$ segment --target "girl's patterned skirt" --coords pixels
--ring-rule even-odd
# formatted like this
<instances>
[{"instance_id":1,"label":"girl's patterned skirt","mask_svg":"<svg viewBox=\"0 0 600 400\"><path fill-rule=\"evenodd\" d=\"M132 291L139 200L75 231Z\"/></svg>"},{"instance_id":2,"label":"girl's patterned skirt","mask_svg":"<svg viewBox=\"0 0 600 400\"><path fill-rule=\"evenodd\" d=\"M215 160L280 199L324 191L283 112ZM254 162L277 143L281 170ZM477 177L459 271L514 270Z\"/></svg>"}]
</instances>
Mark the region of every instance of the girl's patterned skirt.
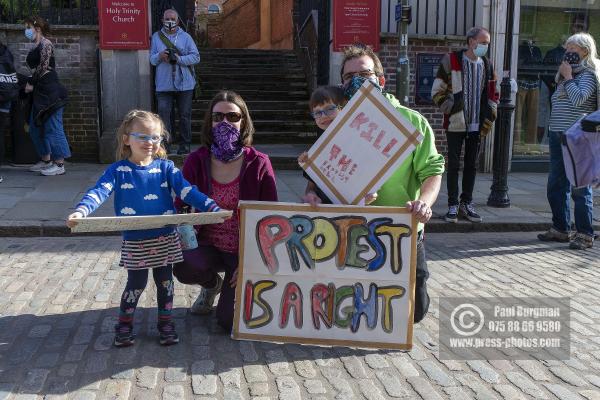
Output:
<instances>
[{"instance_id":1,"label":"girl's patterned skirt","mask_svg":"<svg viewBox=\"0 0 600 400\"><path fill-rule=\"evenodd\" d=\"M180 238L177 232L155 238L140 240L123 240L121 254L121 259L119 265L127 269L147 269L161 267L184 261L183 260Z\"/></svg>"}]
</instances>

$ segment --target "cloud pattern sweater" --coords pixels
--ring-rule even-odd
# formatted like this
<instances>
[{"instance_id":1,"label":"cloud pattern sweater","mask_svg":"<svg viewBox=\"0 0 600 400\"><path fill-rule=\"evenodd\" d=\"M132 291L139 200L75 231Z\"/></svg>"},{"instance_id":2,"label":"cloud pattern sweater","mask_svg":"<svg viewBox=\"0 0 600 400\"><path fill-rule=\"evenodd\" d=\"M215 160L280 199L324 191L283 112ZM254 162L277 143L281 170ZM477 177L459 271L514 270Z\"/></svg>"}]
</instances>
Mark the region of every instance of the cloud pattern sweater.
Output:
<instances>
[{"instance_id":1,"label":"cloud pattern sweater","mask_svg":"<svg viewBox=\"0 0 600 400\"><path fill-rule=\"evenodd\" d=\"M149 215L166 215L175 213L174 198L178 197L201 212L221 210L215 202L185 180L181 172L171 160L157 159L147 166L141 166L133 163L128 160L121 160L111 165L98 180L95 186L87 191L76 209L86 216L94 211L114 193L114 203L115 215L120 216ZM142 240L170 234L175 231L173 227L166 227L157 229L145 230L123 231L123 240Z\"/></svg>"}]
</instances>

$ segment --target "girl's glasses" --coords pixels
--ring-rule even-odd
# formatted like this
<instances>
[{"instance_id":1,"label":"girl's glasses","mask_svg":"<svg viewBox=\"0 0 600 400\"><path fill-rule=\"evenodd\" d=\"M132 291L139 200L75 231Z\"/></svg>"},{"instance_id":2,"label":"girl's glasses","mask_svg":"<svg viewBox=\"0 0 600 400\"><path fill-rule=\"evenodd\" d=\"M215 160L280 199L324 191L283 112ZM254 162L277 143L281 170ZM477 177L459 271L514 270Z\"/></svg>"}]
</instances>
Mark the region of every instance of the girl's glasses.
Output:
<instances>
[{"instance_id":1,"label":"girl's glasses","mask_svg":"<svg viewBox=\"0 0 600 400\"><path fill-rule=\"evenodd\" d=\"M164 138L160 135L151 135L135 132L129 133L130 134L128 135L132 137L137 141L142 142L148 142L152 144L160 144Z\"/></svg>"},{"instance_id":2,"label":"girl's glasses","mask_svg":"<svg viewBox=\"0 0 600 400\"><path fill-rule=\"evenodd\" d=\"M339 109L339 107L335 105L332 105L322 110L311 112L310 115L315 119L321 118L321 117L325 116L329 116L333 115L334 111Z\"/></svg>"},{"instance_id":3,"label":"girl's glasses","mask_svg":"<svg viewBox=\"0 0 600 400\"><path fill-rule=\"evenodd\" d=\"M226 118L228 122L234 123L238 122L242 119L242 115L240 113L234 112L229 112L225 113L219 112L213 112L212 114L212 118L213 122L221 122Z\"/></svg>"}]
</instances>

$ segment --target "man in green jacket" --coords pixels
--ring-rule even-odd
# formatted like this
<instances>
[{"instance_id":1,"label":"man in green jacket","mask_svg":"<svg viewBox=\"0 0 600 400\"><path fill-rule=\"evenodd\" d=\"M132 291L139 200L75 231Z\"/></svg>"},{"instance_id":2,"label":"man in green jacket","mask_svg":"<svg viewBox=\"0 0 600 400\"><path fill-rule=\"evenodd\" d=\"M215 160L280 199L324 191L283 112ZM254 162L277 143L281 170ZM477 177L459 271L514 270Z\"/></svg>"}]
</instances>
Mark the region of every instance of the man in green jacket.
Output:
<instances>
[{"instance_id":1,"label":"man in green jacket","mask_svg":"<svg viewBox=\"0 0 600 400\"><path fill-rule=\"evenodd\" d=\"M423 135L424 139L378 191L377 198L372 204L382 206L405 206L413 213L419 222L418 229L414 323L422 320L426 314L429 306L429 296L427 292L426 282L429 276L425 255L423 228L425 223L429 221L432 215L431 207L436 200L441 184L441 176L444 171L444 157L436 150L434 133L427 120L419 113L401 105L399 101L391 94L385 92L385 96L401 115L409 120ZM367 46L350 46L345 50L341 68L341 77L346 97L350 98L367 79L382 91L385 84L384 72L381 62L375 53Z\"/></svg>"}]
</instances>

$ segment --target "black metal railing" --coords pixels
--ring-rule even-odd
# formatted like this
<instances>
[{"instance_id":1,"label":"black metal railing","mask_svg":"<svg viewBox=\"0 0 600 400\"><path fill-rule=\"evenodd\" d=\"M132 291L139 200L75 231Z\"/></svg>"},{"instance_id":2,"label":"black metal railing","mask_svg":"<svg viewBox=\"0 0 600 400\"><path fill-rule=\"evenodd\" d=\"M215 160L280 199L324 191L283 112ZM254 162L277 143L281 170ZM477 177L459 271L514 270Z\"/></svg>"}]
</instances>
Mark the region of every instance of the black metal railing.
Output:
<instances>
[{"instance_id":1,"label":"black metal railing","mask_svg":"<svg viewBox=\"0 0 600 400\"><path fill-rule=\"evenodd\" d=\"M97 7L96 0L0 0L0 23L8 23L15 24L22 23L25 18L36 15L42 16L52 25L97 25Z\"/></svg>"},{"instance_id":2,"label":"black metal railing","mask_svg":"<svg viewBox=\"0 0 600 400\"><path fill-rule=\"evenodd\" d=\"M464 36L468 29L476 25L482 20L483 4L483 0L410 0L409 3L412 7L413 19L412 23L409 27L408 34L427 35L451 35ZM386 32L395 33L397 28L395 20L395 6L399 0L381 0L382 4L381 21L381 31Z\"/></svg>"},{"instance_id":3,"label":"black metal railing","mask_svg":"<svg viewBox=\"0 0 600 400\"><path fill-rule=\"evenodd\" d=\"M298 18L296 22L296 30L299 34L302 27L309 18L313 11L317 11L317 21L313 21L318 28L317 35L318 44L317 49L316 60L313 60L316 64L317 78L317 84L322 85L329 83L329 59L330 53L329 49L330 41L329 27L330 15L329 2L320 0L301 0L296 2Z\"/></svg>"}]
</instances>

